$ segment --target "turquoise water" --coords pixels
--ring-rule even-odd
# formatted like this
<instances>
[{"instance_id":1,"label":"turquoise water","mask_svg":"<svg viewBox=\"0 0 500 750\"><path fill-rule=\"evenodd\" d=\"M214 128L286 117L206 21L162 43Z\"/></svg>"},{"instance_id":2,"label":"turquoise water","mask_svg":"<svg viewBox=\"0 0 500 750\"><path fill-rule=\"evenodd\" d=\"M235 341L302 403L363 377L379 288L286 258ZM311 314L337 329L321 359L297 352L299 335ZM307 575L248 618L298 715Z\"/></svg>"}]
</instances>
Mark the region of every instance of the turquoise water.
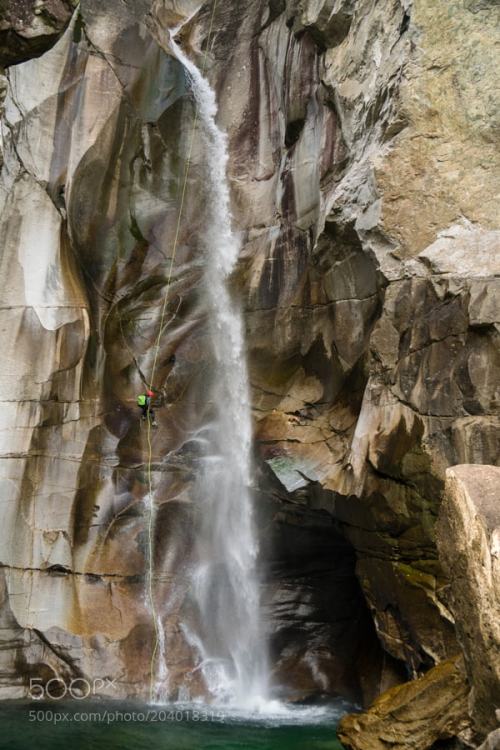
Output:
<instances>
[{"instance_id":1,"label":"turquoise water","mask_svg":"<svg viewBox=\"0 0 500 750\"><path fill-rule=\"evenodd\" d=\"M178 706L149 708L136 704L92 704L87 701L69 704L54 701L49 704L33 701L29 703L0 703L1 750L101 750L342 750L336 737L335 728L339 718L349 708L340 703L326 708L293 708L260 717L231 714L216 710Z\"/></svg>"}]
</instances>

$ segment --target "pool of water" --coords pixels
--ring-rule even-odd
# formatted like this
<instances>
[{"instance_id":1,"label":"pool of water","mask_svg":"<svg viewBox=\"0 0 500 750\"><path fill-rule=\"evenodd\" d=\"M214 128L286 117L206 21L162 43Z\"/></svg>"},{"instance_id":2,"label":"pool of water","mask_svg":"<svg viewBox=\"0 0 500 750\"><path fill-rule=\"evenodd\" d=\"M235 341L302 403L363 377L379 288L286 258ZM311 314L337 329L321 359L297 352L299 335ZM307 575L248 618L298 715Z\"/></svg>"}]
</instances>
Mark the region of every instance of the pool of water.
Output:
<instances>
[{"instance_id":1,"label":"pool of water","mask_svg":"<svg viewBox=\"0 0 500 750\"><path fill-rule=\"evenodd\" d=\"M5 750L109 750L342 750L335 731L339 718L350 708L342 703L319 708L285 708L278 706L262 714L243 714L233 711L189 705L157 706L150 707L138 704L74 702L69 704L54 701L49 704L32 701L28 703L12 702L0 703L0 747Z\"/></svg>"}]
</instances>

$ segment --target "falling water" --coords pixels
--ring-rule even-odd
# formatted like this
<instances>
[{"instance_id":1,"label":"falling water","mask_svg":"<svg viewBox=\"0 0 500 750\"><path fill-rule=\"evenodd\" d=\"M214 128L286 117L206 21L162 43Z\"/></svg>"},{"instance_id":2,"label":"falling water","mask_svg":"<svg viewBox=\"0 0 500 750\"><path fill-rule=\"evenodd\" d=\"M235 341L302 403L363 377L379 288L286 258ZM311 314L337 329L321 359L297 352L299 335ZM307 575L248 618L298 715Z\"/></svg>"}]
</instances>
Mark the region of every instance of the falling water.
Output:
<instances>
[{"instance_id":1,"label":"falling water","mask_svg":"<svg viewBox=\"0 0 500 750\"><path fill-rule=\"evenodd\" d=\"M257 560L258 546L252 511L253 502L250 488L251 466L251 419L242 316L229 291L228 279L238 259L239 242L232 230L229 187L226 172L228 160L227 136L216 125L217 104L215 94L205 78L172 38L172 45L177 57L188 73L197 107L199 126L207 161L207 192L209 202L206 232L203 238L205 258L204 291L213 361L213 376L207 384L206 399L212 405L213 417L203 430L207 448L201 460L196 498L199 510L196 547L196 560L192 584L193 605L197 615L185 630L190 632L190 642L195 645L206 686L215 699L243 706L255 706L267 700L267 664L265 639L261 625Z\"/></svg>"},{"instance_id":2,"label":"falling water","mask_svg":"<svg viewBox=\"0 0 500 750\"><path fill-rule=\"evenodd\" d=\"M166 657L165 638L165 633L162 622L161 617L157 615L158 650L158 671L155 688L155 702L160 703L165 702L168 695L168 673Z\"/></svg>"}]
</instances>

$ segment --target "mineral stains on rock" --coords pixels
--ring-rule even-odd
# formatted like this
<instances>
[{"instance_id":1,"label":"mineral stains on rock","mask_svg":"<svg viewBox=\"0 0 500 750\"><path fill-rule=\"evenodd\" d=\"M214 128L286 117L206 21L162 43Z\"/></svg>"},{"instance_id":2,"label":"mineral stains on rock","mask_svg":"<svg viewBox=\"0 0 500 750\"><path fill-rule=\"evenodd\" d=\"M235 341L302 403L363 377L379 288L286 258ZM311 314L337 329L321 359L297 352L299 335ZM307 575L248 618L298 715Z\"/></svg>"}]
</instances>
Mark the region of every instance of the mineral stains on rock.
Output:
<instances>
[{"instance_id":1,"label":"mineral stains on rock","mask_svg":"<svg viewBox=\"0 0 500 750\"><path fill-rule=\"evenodd\" d=\"M233 288L244 302L255 431L256 489L266 571L265 587L277 681L298 698L341 693L367 703L395 682L420 675L458 653L456 614L448 599L449 574L438 558L435 529L447 468L457 463L496 464L499 459L498 156L496 131L498 15L497 4L393 0L247 1L218 4L206 71L218 96L220 125L228 133L234 225L243 243ZM145 569L145 441L134 402L153 357L195 112L187 75L170 53L165 28L193 14L182 41L198 63L208 43L209 8L196 2L84 0L52 50L7 70L1 182L2 290L2 528L3 603L2 696L25 696L29 676L63 668L88 675L120 674L118 694L141 696L151 648L152 624L142 601ZM158 381L164 402L153 447L153 475L158 516L155 570L158 599L172 602L162 618L174 631L182 604L182 573L192 539L193 432L204 403L206 321L199 294L202 237L206 227L206 163L199 131L195 132L185 205L169 294L168 325L160 343ZM181 636L169 667L173 683L193 667ZM171 599L173 569L181 582L178 598Z\"/></svg>"}]
</instances>

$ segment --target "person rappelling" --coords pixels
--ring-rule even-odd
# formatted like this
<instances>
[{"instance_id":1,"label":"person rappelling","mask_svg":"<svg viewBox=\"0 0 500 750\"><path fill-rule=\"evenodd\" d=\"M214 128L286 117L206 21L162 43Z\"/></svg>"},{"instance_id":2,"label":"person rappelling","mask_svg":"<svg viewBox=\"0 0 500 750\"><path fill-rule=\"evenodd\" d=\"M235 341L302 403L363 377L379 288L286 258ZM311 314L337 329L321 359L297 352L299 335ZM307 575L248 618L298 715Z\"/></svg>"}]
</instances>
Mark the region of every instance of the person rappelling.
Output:
<instances>
[{"instance_id":1,"label":"person rappelling","mask_svg":"<svg viewBox=\"0 0 500 750\"><path fill-rule=\"evenodd\" d=\"M155 397L154 393L151 389L147 389L145 393L140 394L137 399L137 406L141 409L142 413L142 421L145 421L149 419L149 421L152 427L157 427L158 425L155 418L155 414L153 408L153 401Z\"/></svg>"}]
</instances>

